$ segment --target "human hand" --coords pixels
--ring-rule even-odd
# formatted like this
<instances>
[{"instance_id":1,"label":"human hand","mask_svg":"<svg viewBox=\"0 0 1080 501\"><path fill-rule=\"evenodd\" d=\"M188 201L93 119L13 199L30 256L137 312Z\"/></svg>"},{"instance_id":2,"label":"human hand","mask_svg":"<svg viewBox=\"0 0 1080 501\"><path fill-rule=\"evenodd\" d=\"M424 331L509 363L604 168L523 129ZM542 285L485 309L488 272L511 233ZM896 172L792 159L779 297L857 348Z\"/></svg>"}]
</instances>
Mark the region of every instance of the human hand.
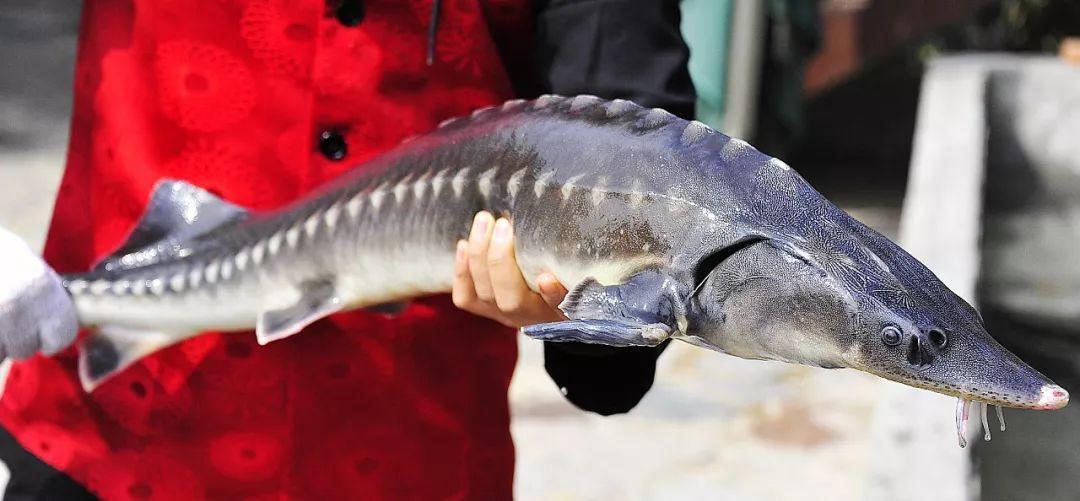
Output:
<instances>
[{"instance_id":1,"label":"human hand","mask_svg":"<svg viewBox=\"0 0 1080 501\"><path fill-rule=\"evenodd\" d=\"M520 327L532 324L565 320L565 316L557 307L568 292L553 274L544 272L536 278L540 293L533 292L526 283L515 257L512 228L509 220L502 218L496 220L489 212L480 212L475 216L469 239L457 242L455 274L452 296L454 304L465 311L494 320L511 327Z\"/></svg>"},{"instance_id":2,"label":"human hand","mask_svg":"<svg viewBox=\"0 0 1080 501\"><path fill-rule=\"evenodd\" d=\"M18 359L28 358L39 351L46 355L51 355L67 347L75 340L78 330L78 323L73 302L64 288L58 275L16 235L0 228L0 359L7 357Z\"/></svg>"}]
</instances>

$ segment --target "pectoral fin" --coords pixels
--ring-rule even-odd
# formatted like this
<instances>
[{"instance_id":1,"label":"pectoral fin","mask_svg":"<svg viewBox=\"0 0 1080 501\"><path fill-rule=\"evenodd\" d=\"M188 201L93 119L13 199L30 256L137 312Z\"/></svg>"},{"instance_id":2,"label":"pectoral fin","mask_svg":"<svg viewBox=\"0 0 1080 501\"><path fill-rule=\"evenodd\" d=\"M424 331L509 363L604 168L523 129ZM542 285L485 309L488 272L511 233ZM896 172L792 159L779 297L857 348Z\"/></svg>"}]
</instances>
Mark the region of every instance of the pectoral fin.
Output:
<instances>
[{"instance_id":1,"label":"pectoral fin","mask_svg":"<svg viewBox=\"0 0 1080 501\"><path fill-rule=\"evenodd\" d=\"M257 320L256 329L257 342L261 345L293 335L317 320L342 310L343 304L337 294L332 280L319 280L305 283L301 286L299 300L293 305L279 309L264 311Z\"/></svg>"},{"instance_id":2,"label":"pectoral fin","mask_svg":"<svg viewBox=\"0 0 1080 501\"><path fill-rule=\"evenodd\" d=\"M656 270L646 270L633 276L623 284L606 286L589 277L577 285L565 298L559 308L572 320L523 327L522 333L537 339L558 342L577 342L615 346L656 346L680 329L685 317L681 291L677 282Z\"/></svg>"},{"instance_id":3,"label":"pectoral fin","mask_svg":"<svg viewBox=\"0 0 1080 501\"><path fill-rule=\"evenodd\" d=\"M670 327L664 324L643 324L630 320L595 319L591 320L572 320L560 322L538 324L522 328L523 333L535 339L556 342L577 342L621 347L634 346L657 346L669 337L671 333Z\"/></svg>"}]
</instances>

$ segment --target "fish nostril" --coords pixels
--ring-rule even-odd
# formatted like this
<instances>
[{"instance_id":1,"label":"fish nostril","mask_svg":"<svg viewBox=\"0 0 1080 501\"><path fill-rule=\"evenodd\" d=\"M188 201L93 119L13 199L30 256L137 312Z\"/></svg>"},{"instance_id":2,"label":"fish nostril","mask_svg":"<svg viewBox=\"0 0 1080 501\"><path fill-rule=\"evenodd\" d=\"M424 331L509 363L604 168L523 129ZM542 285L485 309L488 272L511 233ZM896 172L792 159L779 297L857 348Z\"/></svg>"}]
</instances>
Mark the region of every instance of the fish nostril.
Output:
<instances>
[{"instance_id":1,"label":"fish nostril","mask_svg":"<svg viewBox=\"0 0 1080 501\"><path fill-rule=\"evenodd\" d=\"M940 349L945 347L948 341L946 334L942 330L936 329L931 329L928 334L929 339L933 345Z\"/></svg>"},{"instance_id":2,"label":"fish nostril","mask_svg":"<svg viewBox=\"0 0 1080 501\"><path fill-rule=\"evenodd\" d=\"M917 367L922 365L922 353L920 340L918 335L912 335L909 339L909 346L907 358L909 364Z\"/></svg>"}]
</instances>

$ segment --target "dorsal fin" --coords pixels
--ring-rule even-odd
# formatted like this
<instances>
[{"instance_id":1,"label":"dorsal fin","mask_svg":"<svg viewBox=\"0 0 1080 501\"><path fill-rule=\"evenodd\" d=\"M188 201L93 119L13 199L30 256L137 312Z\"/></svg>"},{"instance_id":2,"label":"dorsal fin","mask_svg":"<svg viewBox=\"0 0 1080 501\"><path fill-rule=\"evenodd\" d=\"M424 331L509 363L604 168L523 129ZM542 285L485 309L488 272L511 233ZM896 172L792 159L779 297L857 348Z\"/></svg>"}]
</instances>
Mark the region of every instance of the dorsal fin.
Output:
<instances>
[{"instance_id":1,"label":"dorsal fin","mask_svg":"<svg viewBox=\"0 0 1080 501\"><path fill-rule=\"evenodd\" d=\"M142 217L123 244L114 252L94 266L94 271L115 271L146 265L177 254L185 248L183 243L222 227L246 219L249 214L246 210L223 200L203 189L183 181L173 180L162 180L157 183Z\"/></svg>"}]
</instances>

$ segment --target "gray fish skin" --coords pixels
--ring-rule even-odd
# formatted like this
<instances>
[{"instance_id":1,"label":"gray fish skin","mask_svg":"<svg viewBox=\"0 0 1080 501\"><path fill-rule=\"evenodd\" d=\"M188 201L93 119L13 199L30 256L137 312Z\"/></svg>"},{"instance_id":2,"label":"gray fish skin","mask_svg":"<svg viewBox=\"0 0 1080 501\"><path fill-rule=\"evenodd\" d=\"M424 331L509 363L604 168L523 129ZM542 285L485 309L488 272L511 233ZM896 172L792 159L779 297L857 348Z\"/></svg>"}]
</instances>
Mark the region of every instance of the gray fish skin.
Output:
<instances>
[{"instance_id":1,"label":"gray fish skin","mask_svg":"<svg viewBox=\"0 0 1080 501\"><path fill-rule=\"evenodd\" d=\"M83 325L100 326L102 335L83 346L83 382L88 388L147 353L201 331L255 329L262 343L290 335L315 319L340 310L388 303L451 290L455 242L467 235L473 215L482 209L512 217L517 257L527 281L548 270L573 289L562 306L570 321L526 327L523 332L538 339L649 346L673 338L745 358L776 360L825 367L852 367L903 383L977 401L1015 407L1058 408L1067 403L1067 393L999 345L986 332L979 315L909 254L827 201L784 163L696 122L684 121L662 110L588 96L544 96L534 101L512 101L443 123L435 132L410 140L308 198L272 214L242 215L209 203L227 222L207 232L157 243L133 242L93 272L65 277ZM169 185L181 194L146 215L188 202L196 207L211 196L187 186Z\"/></svg>"}]
</instances>

